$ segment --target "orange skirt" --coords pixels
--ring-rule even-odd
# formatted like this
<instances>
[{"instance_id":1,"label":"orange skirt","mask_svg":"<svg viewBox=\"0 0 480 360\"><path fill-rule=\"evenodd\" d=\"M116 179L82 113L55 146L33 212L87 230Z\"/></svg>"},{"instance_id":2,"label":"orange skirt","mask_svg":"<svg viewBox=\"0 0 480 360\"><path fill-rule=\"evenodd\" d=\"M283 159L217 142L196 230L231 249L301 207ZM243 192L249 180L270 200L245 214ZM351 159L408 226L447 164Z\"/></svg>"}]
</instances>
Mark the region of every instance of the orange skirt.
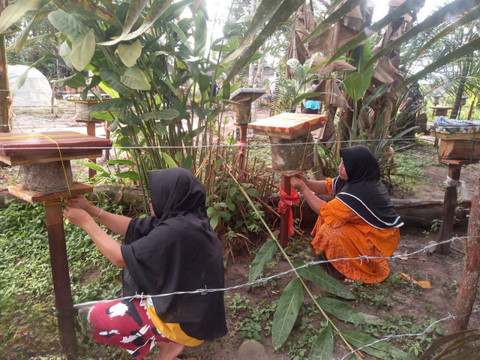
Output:
<instances>
[{"instance_id":1,"label":"orange skirt","mask_svg":"<svg viewBox=\"0 0 480 360\"><path fill-rule=\"evenodd\" d=\"M386 279L390 271L387 261L383 259L371 259L337 260L342 259L357 258L361 256L382 257L388 257L392 255L398 244L400 233L399 228L392 228L383 230L372 227L357 215L338 199L334 199L320 207L320 215L312 232L314 237L312 244L317 254L323 251L330 262L338 271L350 279L364 283L377 283Z\"/></svg>"}]
</instances>

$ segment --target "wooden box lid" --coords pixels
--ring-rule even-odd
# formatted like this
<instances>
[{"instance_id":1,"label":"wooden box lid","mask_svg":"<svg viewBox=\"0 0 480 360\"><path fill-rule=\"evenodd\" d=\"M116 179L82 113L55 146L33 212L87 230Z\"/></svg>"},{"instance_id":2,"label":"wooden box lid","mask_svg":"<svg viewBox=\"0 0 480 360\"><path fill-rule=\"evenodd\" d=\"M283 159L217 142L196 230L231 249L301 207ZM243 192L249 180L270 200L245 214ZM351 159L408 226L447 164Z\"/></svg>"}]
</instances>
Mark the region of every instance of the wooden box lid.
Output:
<instances>
[{"instance_id":1,"label":"wooden box lid","mask_svg":"<svg viewBox=\"0 0 480 360\"><path fill-rule=\"evenodd\" d=\"M255 133L262 133L267 135L270 137L277 137L287 139L292 139L306 134L323 126L327 120L327 115L319 114L287 113L283 113L267 118L258 120L249 124L248 123L248 128L253 129Z\"/></svg>"},{"instance_id":2,"label":"wooden box lid","mask_svg":"<svg viewBox=\"0 0 480 360\"><path fill-rule=\"evenodd\" d=\"M452 106L431 106L431 109L438 110L452 110L456 107Z\"/></svg>"},{"instance_id":3,"label":"wooden box lid","mask_svg":"<svg viewBox=\"0 0 480 360\"><path fill-rule=\"evenodd\" d=\"M102 157L102 150L111 148L112 144L111 140L68 131L58 131L56 132L28 133L0 133L0 161L13 166L76 159Z\"/></svg>"},{"instance_id":4,"label":"wooden box lid","mask_svg":"<svg viewBox=\"0 0 480 360\"><path fill-rule=\"evenodd\" d=\"M240 88L234 92L231 96L230 99L231 101L240 102L252 102L258 98L266 93L266 89L256 88Z\"/></svg>"},{"instance_id":5,"label":"wooden box lid","mask_svg":"<svg viewBox=\"0 0 480 360\"><path fill-rule=\"evenodd\" d=\"M431 135L435 137L440 139L451 140L463 140L480 139L480 126L435 126L435 125L431 127Z\"/></svg>"}]
</instances>

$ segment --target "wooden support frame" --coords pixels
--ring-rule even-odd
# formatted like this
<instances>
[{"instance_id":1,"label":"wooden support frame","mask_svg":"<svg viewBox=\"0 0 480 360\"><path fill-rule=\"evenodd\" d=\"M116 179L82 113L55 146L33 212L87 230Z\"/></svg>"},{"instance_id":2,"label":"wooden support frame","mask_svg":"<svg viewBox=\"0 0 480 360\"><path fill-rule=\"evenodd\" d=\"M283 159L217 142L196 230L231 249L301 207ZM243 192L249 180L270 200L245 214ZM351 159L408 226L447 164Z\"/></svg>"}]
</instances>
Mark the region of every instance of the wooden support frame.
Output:
<instances>
[{"instance_id":1,"label":"wooden support frame","mask_svg":"<svg viewBox=\"0 0 480 360\"><path fill-rule=\"evenodd\" d=\"M68 359L76 359L76 341L74 313L71 291L64 229L63 222L62 199L92 192L93 187L75 182L59 190L48 191L45 187L38 187L32 186L28 190L17 184L12 184L8 187L9 193L30 203L44 203L49 244L51 267L60 340L63 352ZM53 162L63 163L75 159L98 157L102 155L102 150L111 148L112 141L74 132L50 132L46 133L18 134L12 133L0 135L0 160L13 166L34 165ZM46 176L44 173L38 176ZM67 178L66 184L70 184ZM33 184L22 184L28 186Z\"/></svg>"}]
</instances>

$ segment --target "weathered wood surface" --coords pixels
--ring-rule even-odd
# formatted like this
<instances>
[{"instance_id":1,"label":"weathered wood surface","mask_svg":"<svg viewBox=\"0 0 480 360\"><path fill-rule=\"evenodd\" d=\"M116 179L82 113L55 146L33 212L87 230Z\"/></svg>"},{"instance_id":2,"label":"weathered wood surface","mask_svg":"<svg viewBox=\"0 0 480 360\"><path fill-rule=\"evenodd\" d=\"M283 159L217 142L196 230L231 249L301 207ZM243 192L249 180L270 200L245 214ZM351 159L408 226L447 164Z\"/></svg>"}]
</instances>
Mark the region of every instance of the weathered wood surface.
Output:
<instances>
[{"instance_id":1,"label":"weathered wood surface","mask_svg":"<svg viewBox=\"0 0 480 360\"><path fill-rule=\"evenodd\" d=\"M102 157L102 150L111 148L112 144L111 140L68 131L57 131L55 132L31 133L9 133L0 135L0 161L10 165L23 165L75 159L91 158Z\"/></svg>"},{"instance_id":2,"label":"weathered wood surface","mask_svg":"<svg viewBox=\"0 0 480 360\"><path fill-rule=\"evenodd\" d=\"M473 308L476 297L480 276L480 210L479 206L480 196L480 172L476 181L476 185L471 208L468 227L467 238L465 242L465 255L462 278L460 282L459 289L456 300L454 314L455 318L451 320L449 331L450 334L458 332L467 329L469 321Z\"/></svg>"}]
</instances>

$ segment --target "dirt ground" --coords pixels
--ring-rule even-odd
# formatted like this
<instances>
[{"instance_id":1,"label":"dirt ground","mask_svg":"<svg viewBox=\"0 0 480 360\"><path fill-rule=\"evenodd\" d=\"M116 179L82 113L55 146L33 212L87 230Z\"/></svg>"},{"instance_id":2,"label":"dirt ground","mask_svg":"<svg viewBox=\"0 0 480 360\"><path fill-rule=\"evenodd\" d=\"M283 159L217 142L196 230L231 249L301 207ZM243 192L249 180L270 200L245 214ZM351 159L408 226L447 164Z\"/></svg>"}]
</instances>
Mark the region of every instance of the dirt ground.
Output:
<instances>
[{"instance_id":1,"label":"dirt ground","mask_svg":"<svg viewBox=\"0 0 480 360\"><path fill-rule=\"evenodd\" d=\"M416 280L428 280L431 284L431 289L425 289L403 280L393 285L362 286L348 285L359 298L348 304L368 314L391 319L393 315L421 320L427 317L438 320L446 317L453 312L458 284L461 278L464 254L462 240L456 240L451 243L451 252L447 255L441 255L427 251L417 252L437 239L438 234L430 228L406 225L401 231L402 235L400 243L394 255L403 255L390 262L391 274L405 273ZM266 306L265 301L270 302L278 298L289 281L293 278L291 274L279 278L262 286L246 286L226 291L226 307L229 333L222 338L185 351L181 358L194 357L200 360L212 359L217 360L240 359L236 352L246 338L242 334L241 320L249 316L248 310L235 307L234 300L236 296L243 300L248 299L250 307L258 309ZM35 113L23 112L15 118L15 132L70 130L86 132L85 124L78 123L73 119L75 111L69 103L60 110L59 117L54 117L45 110L43 117ZM224 246L234 246L236 257L227 259L225 282L227 288L248 283L249 267L254 257L250 251L260 246L266 240L259 237L248 242L238 239L235 244L224 242ZM428 183L411 190L401 196L429 200L443 200L447 168L443 166L430 166L425 169ZM297 258L314 259L309 243L309 225L304 228L304 236L291 239L293 245L288 252ZM273 351L269 330L265 328L260 331L259 341L265 351L265 359L277 360L294 358L281 351ZM466 192L464 199L471 199L479 167L475 165L462 167L461 180L465 181ZM267 272L271 275L290 269L288 263L280 258ZM392 327L378 333L378 337L402 334L402 329ZM336 356L340 358L349 351L337 339L335 347ZM455 227L453 236L466 236L467 228L464 223ZM470 319L470 328L479 328L480 318L476 312ZM303 332L299 323L294 329L293 335L299 340ZM4 175L0 173L0 187L4 187L6 182ZM97 136L104 136L103 129L100 125L97 129ZM448 321L440 323L444 331L448 328ZM352 329L347 325L343 325L339 320L339 328ZM14 170L5 168L8 175ZM146 359L155 359L153 354ZM267 116L265 112L260 116Z\"/></svg>"}]
</instances>

